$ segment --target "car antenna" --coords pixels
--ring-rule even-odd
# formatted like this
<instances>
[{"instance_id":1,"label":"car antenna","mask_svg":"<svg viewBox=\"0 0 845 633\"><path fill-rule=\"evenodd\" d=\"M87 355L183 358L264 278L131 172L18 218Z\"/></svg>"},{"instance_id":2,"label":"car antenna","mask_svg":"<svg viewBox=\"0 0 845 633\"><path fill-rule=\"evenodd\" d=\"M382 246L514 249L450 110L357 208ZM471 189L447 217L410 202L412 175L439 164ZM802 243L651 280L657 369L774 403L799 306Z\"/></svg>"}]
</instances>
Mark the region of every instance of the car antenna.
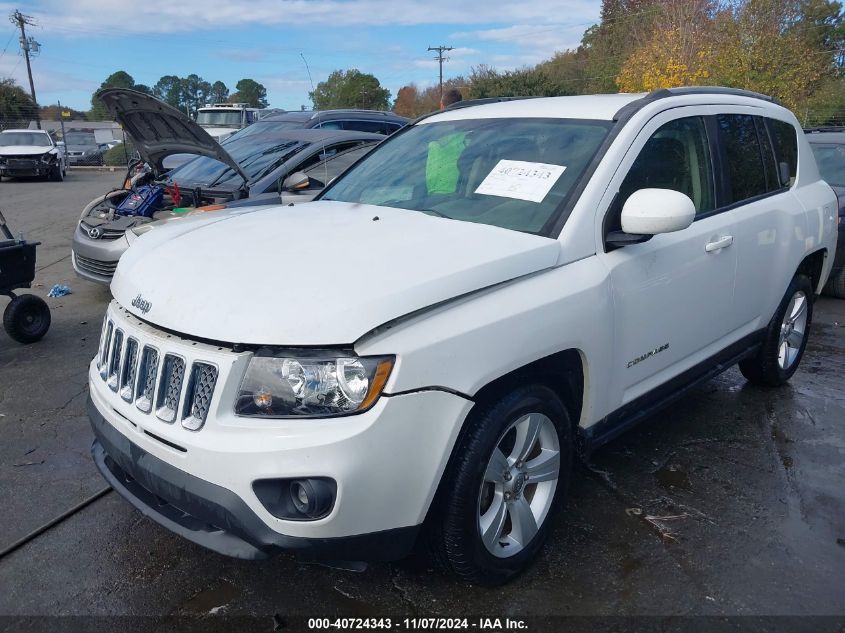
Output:
<instances>
[{"instance_id":1,"label":"car antenna","mask_svg":"<svg viewBox=\"0 0 845 633\"><path fill-rule=\"evenodd\" d=\"M323 139L319 155L322 159L324 170L324 178L323 183L324 189L328 184L328 175L326 149L326 144L325 139ZM311 87L311 96L316 92L308 63L302 52L300 50L300 56L302 59L306 69ZM313 96L312 97L312 108L313 106ZM280 198L281 196L281 190L280 192ZM322 127L320 123L320 128Z\"/></svg>"}]
</instances>

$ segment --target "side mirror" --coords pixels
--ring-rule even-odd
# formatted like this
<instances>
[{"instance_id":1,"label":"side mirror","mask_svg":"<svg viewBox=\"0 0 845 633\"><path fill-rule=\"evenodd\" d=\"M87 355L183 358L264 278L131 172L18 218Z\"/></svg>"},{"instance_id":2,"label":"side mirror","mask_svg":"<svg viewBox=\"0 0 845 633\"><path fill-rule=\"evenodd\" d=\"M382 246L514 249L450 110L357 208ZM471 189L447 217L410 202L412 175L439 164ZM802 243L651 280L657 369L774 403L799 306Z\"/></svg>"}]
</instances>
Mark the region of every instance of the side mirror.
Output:
<instances>
[{"instance_id":1,"label":"side mirror","mask_svg":"<svg viewBox=\"0 0 845 633\"><path fill-rule=\"evenodd\" d=\"M289 191L297 191L307 189L310 183L310 178L303 172L299 171L293 173L285 178L282 184L282 190Z\"/></svg>"},{"instance_id":2,"label":"side mirror","mask_svg":"<svg viewBox=\"0 0 845 633\"><path fill-rule=\"evenodd\" d=\"M695 217L695 207L693 201L686 195L676 191L665 189L643 189L635 192L628 198L623 207L621 214L621 223L623 232L636 235L653 235L683 230L691 225Z\"/></svg>"}]
</instances>

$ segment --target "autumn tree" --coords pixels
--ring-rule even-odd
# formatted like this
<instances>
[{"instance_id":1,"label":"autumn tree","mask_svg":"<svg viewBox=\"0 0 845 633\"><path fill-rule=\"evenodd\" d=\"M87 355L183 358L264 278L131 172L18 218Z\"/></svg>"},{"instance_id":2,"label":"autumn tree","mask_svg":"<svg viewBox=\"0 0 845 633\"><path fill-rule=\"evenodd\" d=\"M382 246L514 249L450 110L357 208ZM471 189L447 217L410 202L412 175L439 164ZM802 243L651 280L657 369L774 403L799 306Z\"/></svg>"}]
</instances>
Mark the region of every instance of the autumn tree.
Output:
<instances>
[{"instance_id":1,"label":"autumn tree","mask_svg":"<svg viewBox=\"0 0 845 633\"><path fill-rule=\"evenodd\" d=\"M356 69L351 69L346 71L338 70L332 72L326 80L318 83L313 92L309 93L315 109L355 108L385 110L389 108L390 91L382 87L378 79L372 74L363 73Z\"/></svg>"},{"instance_id":2,"label":"autumn tree","mask_svg":"<svg viewBox=\"0 0 845 633\"><path fill-rule=\"evenodd\" d=\"M414 84L410 84L399 89L393 107L393 111L400 116L411 117L417 116L416 111L418 92L417 88Z\"/></svg>"},{"instance_id":3,"label":"autumn tree","mask_svg":"<svg viewBox=\"0 0 845 633\"><path fill-rule=\"evenodd\" d=\"M799 113L809 99L832 72L835 52L816 49L817 43L807 32L802 23L802 0L747 0L720 11L716 18L716 43L712 65L713 78L717 83L749 89L777 97L788 107Z\"/></svg>"}]
</instances>

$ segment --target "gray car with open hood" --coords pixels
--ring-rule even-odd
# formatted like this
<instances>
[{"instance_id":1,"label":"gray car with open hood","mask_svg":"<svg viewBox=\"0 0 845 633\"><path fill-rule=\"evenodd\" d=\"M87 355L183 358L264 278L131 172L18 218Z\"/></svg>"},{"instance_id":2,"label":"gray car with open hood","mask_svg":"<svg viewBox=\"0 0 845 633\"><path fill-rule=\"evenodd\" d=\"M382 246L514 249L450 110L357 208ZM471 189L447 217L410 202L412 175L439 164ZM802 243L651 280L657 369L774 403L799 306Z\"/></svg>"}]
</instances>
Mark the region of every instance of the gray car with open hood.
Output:
<instances>
[{"instance_id":1,"label":"gray car with open hood","mask_svg":"<svg viewBox=\"0 0 845 633\"><path fill-rule=\"evenodd\" d=\"M372 148L383 136L369 133L314 129L267 132L242 139L233 138L220 145L202 128L182 112L146 94L124 89L106 89L99 94L109 111L128 133L140 157L128 170L122 187L97 197L84 208L73 237L72 260L76 272L85 279L109 284L121 256L137 236L164 223L233 206L242 207L239 211L232 209L228 213L244 213L256 205L308 202L333 179ZM163 163L168 156L188 153L196 157L169 172Z\"/></svg>"}]
</instances>

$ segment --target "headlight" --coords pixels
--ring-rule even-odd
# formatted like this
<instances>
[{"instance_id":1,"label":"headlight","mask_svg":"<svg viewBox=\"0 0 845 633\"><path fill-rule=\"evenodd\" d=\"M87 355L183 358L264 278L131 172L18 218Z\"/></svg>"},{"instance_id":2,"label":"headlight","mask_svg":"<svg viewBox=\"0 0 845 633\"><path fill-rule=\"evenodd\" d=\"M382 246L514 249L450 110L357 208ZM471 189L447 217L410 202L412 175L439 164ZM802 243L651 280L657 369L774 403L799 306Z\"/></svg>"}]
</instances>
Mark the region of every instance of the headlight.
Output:
<instances>
[{"instance_id":1,"label":"headlight","mask_svg":"<svg viewBox=\"0 0 845 633\"><path fill-rule=\"evenodd\" d=\"M371 357L357 357L352 354L343 354L335 350L298 350L273 356L259 351L251 360L241 384L234 412L242 416L275 417L329 417L352 414L367 410L377 401L391 372L395 358L391 356Z\"/></svg>"},{"instance_id":2,"label":"headlight","mask_svg":"<svg viewBox=\"0 0 845 633\"><path fill-rule=\"evenodd\" d=\"M44 163L49 163L56 159L56 154L49 152L46 153L41 156L41 161Z\"/></svg>"}]
</instances>

